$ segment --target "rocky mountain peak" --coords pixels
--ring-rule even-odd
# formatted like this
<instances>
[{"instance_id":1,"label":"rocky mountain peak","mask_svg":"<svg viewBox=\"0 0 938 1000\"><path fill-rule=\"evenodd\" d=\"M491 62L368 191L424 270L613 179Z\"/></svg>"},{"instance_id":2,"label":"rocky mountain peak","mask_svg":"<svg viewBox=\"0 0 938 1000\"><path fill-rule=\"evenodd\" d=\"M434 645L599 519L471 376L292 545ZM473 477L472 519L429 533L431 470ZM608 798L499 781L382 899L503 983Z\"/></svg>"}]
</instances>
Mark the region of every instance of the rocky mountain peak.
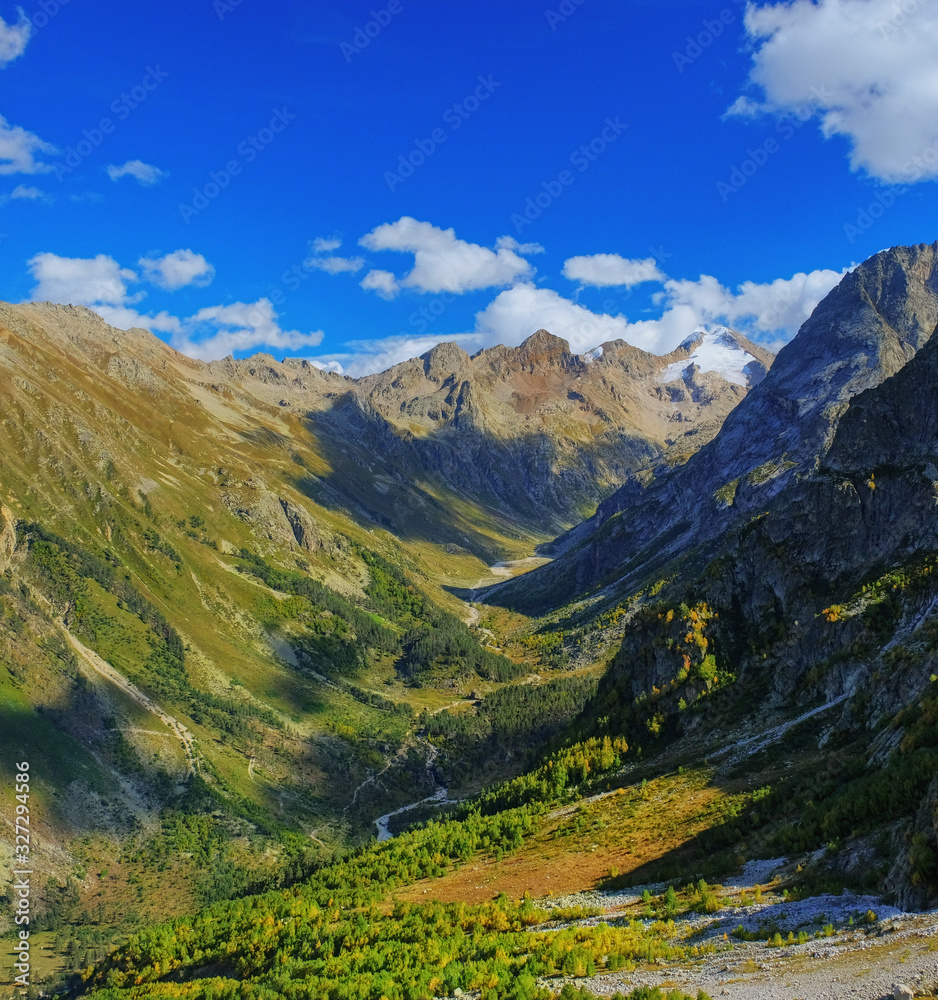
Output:
<instances>
[{"instance_id":1,"label":"rocky mountain peak","mask_svg":"<svg viewBox=\"0 0 938 1000\"><path fill-rule=\"evenodd\" d=\"M573 361L569 343L565 340L552 334L544 329L540 329L524 341L516 350L516 354L527 364L542 362L562 362Z\"/></svg>"},{"instance_id":2,"label":"rocky mountain peak","mask_svg":"<svg viewBox=\"0 0 938 1000\"><path fill-rule=\"evenodd\" d=\"M436 344L432 349L420 356L420 360L424 362L424 370L426 375L444 373L444 376L464 372L470 364L470 359L468 353L458 345L452 342Z\"/></svg>"}]
</instances>

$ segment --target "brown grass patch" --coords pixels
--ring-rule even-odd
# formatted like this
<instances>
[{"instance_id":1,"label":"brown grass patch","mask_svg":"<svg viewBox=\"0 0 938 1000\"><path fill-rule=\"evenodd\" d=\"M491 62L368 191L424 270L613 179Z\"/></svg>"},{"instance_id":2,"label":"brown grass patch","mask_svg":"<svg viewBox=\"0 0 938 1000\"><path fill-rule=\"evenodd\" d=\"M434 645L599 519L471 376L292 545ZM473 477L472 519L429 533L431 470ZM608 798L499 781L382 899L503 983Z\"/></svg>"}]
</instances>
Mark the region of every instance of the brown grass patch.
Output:
<instances>
[{"instance_id":1,"label":"brown grass patch","mask_svg":"<svg viewBox=\"0 0 938 1000\"><path fill-rule=\"evenodd\" d=\"M535 897L560 896L595 888L616 869L623 876L685 847L690 859L690 841L721 818L728 798L722 790L711 785L705 772L666 776L641 787L619 789L552 813L542 830L510 857L477 859L438 879L423 880L396 896L409 901L434 900L475 903L486 901L504 891L510 898L521 898L526 892Z\"/></svg>"}]
</instances>

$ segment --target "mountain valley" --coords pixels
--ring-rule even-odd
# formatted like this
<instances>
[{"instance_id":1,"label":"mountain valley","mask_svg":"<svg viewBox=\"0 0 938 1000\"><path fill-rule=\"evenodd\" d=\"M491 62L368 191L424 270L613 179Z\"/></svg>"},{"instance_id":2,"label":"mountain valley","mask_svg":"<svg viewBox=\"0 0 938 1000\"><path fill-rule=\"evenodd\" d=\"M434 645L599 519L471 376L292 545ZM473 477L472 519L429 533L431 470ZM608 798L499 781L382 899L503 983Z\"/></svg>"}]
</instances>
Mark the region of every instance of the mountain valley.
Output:
<instances>
[{"instance_id":1,"label":"mountain valley","mask_svg":"<svg viewBox=\"0 0 938 1000\"><path fill-rule=\"evenodd\" d=\"M759 996L761 972L878 949L866 995L879 997L901 947L913 953L918 995L938 985L933 918L905 916L938 906L938 337L938 244L887 249L849 272L777 356L723 326L698 329L661 358L615 340L579 356L549 331L470 356L453 343L359 380L267 355L205 363L180 355L145 330L116 331L87 308L45 303L0 305L0 712L7 741L30 766L35 827L36 960L50 990L110 1000L149 997L499 998L585 1000L594 993L654 998L654 988ZM11 759L5 762L4 816L13 815Z\"/></svg>"}]
</instances>

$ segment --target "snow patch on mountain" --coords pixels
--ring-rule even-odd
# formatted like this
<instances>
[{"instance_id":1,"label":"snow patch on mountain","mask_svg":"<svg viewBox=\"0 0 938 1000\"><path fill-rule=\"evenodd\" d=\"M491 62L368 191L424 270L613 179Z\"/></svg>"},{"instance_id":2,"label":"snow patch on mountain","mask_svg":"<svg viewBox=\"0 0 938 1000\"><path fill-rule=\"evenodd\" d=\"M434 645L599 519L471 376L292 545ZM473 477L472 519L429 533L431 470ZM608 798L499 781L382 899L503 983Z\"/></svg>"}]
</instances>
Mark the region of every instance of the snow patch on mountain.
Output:
<instances>
[{"instance_id":1,"label":"snow patch on mountain","mask_svg":"<svg viewBox=\"0 0 938 1000\"><path fill-rule=\"evenodd\" d=\"M688 358L672 363L662 371L658 381L667 383L682 379L691 365L695 365L701 373L716 372L727 381L742 386L749 385L749 376L745 368L757 359L741 347L727 327L718 326L711 329L701 327L695 330L678 348L688 349L697 344Z\"/></svg>"},{"instance_id":2,"label":"snow patch on mountain","mask_svg":"<svg viewBox=\"0 0 938 1000\"><path fill-rule=\"evenodd\" d=\"M580 355L580 360L587 363L597 360L603 355L604 351L603 346L599 346L584 354Z\"/></svg>"}]
</instances>

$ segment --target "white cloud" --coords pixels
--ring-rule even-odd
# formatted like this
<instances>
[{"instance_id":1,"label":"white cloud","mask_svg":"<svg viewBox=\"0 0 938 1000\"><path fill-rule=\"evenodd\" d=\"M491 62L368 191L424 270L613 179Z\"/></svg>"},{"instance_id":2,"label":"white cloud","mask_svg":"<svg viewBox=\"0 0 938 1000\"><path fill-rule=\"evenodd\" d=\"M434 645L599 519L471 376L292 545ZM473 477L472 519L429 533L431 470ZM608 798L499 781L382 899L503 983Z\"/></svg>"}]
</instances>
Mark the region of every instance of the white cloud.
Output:
<instances>
[{"instance_id":1,"label":"white cloud","mask_svg":"<svg viewBox=\"0 0 938 1000\"><path fill-rule=\"evenodd\" d=\"M344 368L340 361L334 360L325 361L309 357L308 361L315 367L328 372L334 372L340 374L344 374Z\"/></svg>"},{"instance_id":2,"label":"white cloud","mask_svg":"<svg viewBox=\"0 0 938 1000\"><path fill-rule=\"evenodd\" d=\"M340 248L342 244L342 240L338 238L334 238L316 237L311 244L311 250L315 253L329 253Z\"/></svg>"},{"instance_id":3,"label":"white cloud","mask_svg":"<svg viewBox=\"0 0 938 1000\"><path fill-rule=\"evenodd\" d=\"M238 302L202 308L185 320L162 311L154 315L143 314L132 308L146 293L130 294L128 286L140 280L134 271L121 266L113 257L101 254L93 258L68 258L46 252L35 255L27 264L36 282L31 299L89 306L116 328L142 327L171 335L172 345L184 354L206 360L216 359L237 351L249 351L263 347L292 351L313 349L322 342L322 331L308 333L281 329L276 311L269 299L262 298L253 303ZM156 261L141 259L149 264L161 264L168 260L174 261L158 273L178 282L185 274L205 273L198 261L210 267L201 256L187 251L178 251Z\"/></svg>"},{"instance_id":4,"label":"white cloud","mask_svg":"<svg viewBox=\"0 0 938 1000\"><path fill-rule=\"evenodd\" d=\"M278 315L269 299L263 298L251 303L240 302L206 307L183 319L162 311L155 315L144 315L127 306L96 303L91 307L114 327L124 330L137 327L168 334L172 346L185 355L207 361L219 359L236 352L253 352L263 348L282 349L286 351L311 350L319 346L323 337L322 331L307 333L282 329L278 321Z\"/></svg>"},{"instance_id":5,"label":"white cloud","mask_svg":"<svg viewBox=\"0 0 938 1000\"><path fill-rule=\"evenodd\" d=\"M629 287L651 281L661 282L665 280L665 276L659 269L653 258L639 259L628 259L616 254L604 253L570 258L564 263L563 274L568 279L596 287L624 286Z\"/></svg>"},{"instance_id":6,"label":"white cloud","mask_svg":"<svg viewBox=\"0 0 938 1000\"><path fill-rule=\"evenodd\" d=\"M396 222L381 225L360 239L360 244L372 251L390 250L413 253L415 260L414 267L399 283L400 287L433 293L445 291L457 293L512 284L533 274L532 266L513 250L504 246L496 250L457 239L453 229L444 230L430 224L405 216Z\"/></svg>"},{"instance_id":7,"label":"white cloud","mask_svg":"<svg viewBox=\"0 0 938 1000\"><path fill-rule=\"evenodd\" d=\"M694 280L659 278L661 289L652 299L662 310L657 318L632 321L624 314L597 313L551 289L524 281L500 292L487 307L476 314L474 331L458 334L405 335L345 344L346 351L322 356L316 362L338 366L353 377L380 371L409 358L418 356L442 341L456 341L469 352L499 344L515 347L541 327L570 342L572 353L583 354L607 341L619 339L659 356L675 349L697 326L714 323L725 324L776 351L795 334L820 300L843 278L843 272L818 270L764 283L745 281L733 291L708 274ZM385 276L393 292L395 278L387 272L377 272Z\"/></svg>"},{"instance_id":8,"label":"white cloud","mask_svg":"<svg viewBox=\"0 0 938 1000\"><path fill-rule=\"evenodd\" d=\"M630 325L625 317L596 313L565 298L555 291L524 282L502 292L489 305L476 316L476 328L484 336L487 347L499 343L516 346L541 327L568 341L574 353L583 353L605 341L626 337Z\"/></svg>"},{"instance_id":9,"label":"white cloud","mask_svg":"<svg viewBox=\"0 0 938 1000\"><path fill-rule=\"evenodd\" d=\"M21 184L14 188L9 197L12 199L20 199L35 200L45 198L44 192L33 186L29 186Z\"/></svg>"},{"instance_id":10,"label":"white cloud","mask_svg":"<svg viewBox=\"0 0 938 1000\"><path fill-rule=\"evenodd\" d=\"M311 257L304 261L304 267L320 270L330 274L349 273L356 273L365 265L365 261L362 257L348 258L333 256L326 257Z\"/></svg>"},{"instance_id":11,"label":"white cloud","mask_svg":"<svg viewBox=\"0 0 938 1000\"><path fill-rule=\"evenodd\" d=\"M877 179L892 182L914 181L938 176L938 10L935 0L795 0L789 3L746 7L745 26L755 46L750 81L763 95L758 104L747 98L733 105L732 112L749 117L757 110L772 113L796 112L802 116L816 115L825 136L842 135L851 142L850 161L853 170L863 169Z\"/></svg>"},{"instance_id":12,"label":"white cloud","mask_svg":"<svg viewBox=\"0 0 938 1000\"><path fill-rule=\"evenodd\" d=\"M283 330L277 321L279 316L268 298L262 298L253 303L240 302L203 308L184 321L184 333L173 338L173 346L186 355L206 360L218 359L234 352L254 350L261 346L292 351L310 349L320 345L324 335L322 331L305 333L295 330Z\"/></svg>"},{"instance_id":13,"label":"white cloud","mask_svg":"<svg viewBox=\"0 0 938 1000\"><path fill-rule=\"evenodd\" d=\"M211 282L215 274L215 269L202 254L195 253L190 249L181 249L157 258L142 257L137 263L142 267L146 280L164 290L173 291L189 285L204 287Z\"/></svg>"},{"instance_id":14,"label":"white cloud","mask_svg":"<svg viewBox=\"0 0 938 1000\"><path fill-rule=\"evenodd\" d=\"M545 248L539 243L534 242L526 243L519 243L514 237L506 235L499 237L496 241L496 249L505 249L512 250L521 255L538 254L545 252Z\"/></svg>"},{"instance_id":15,"label":"white cloud","mask_svg":"<svg viewBox=\"0 0 938 1000\"><path fill-rule=\"evenodd\" d=\"M180 334L183 328L182 321L164 310L156 314L143 314L128 306L99 303L95 303L90 306L108 323L117 329L126 330L133 328L139 328L171 334Z\"/></svg>"},{"instance_id":16,"label":"white cloud","mask_svg":"<svg viewBox=\"0 0 938 1000\"><path fill-rule=\"evenodd\" d=\"M132 177L145 186L152 186L160 182L169 176L168 172L162 170L153 165L147 164L138 159L126 161L122 166L111 165L107 166L107 174L113 182L125 177Z\"/></svg>"},{"instance_id":17,"label":"white cloud","mask_svg":"<svg viewBox=\"0 0 938 1000\"><path fill-rule=\"evenodd\" d=\"M0 15L0 68L2 68L22 55L26 47L32 31L32 24L22 8L18 8L18 21L14 24L7 24Z\"/></svg>"},{"instance_id":18,"label":"white cloud","mask_svg":"<svg viewBox=\"0 0 938 1000\"><path fill-rule=\"evenodd\" d=\"M844 273L824 269L806 273L800 272L787 279L776 279L769 283L742 282L734 293L723 286L713 276L703 275L696 281L668 280L665 284L665 298L670 308L686 306L699 316L699 322L720 322L741 327L741 332L747 332L760 339L772 334L780 333L789 340L810 315L816 305L841 279Z\"/></svg>"},{"instance_id":19,"label":"white cloud","mask_svg":"<svg viewBox=\"0 0 938 1000\"><path fill-rule=\"evenodd\" d=\"M310 270L315 269L329 274L356 273L366 265L363 257L341 257L332 254L342 246L342 240L337 237L318 237L310 243L311 254L303 263L304 267Z\"/></svg>"},{"instance_id":20,"label":"white cloud","mask_svg":"<svg viewBox=\"0 0 938 1000\"><path fill-rule=\"evenodd\" d=\"M33 277L37 283L31 294L33 300L47 300L59 303L90 305L101 303L112 305L124 305L130 301L127 285L139 281L134 271L122 267L112 257L102 254L90 259L60 257L47 251L36 255L27 262Z\"/></svg>"},{"instance_id":21,"label":"white cloud","mask_svg":"<svg viewBox=\"0 0 938 1000\"><path fill-rule=\"evenodd\" d=\"M733 292L706 274L695 281L664 279L663 290L654 297L663 310L659 318L632 322L624 315L597 314L549 289L526 283L501 292L491 304L476 316L476 330L483 335L486 345L497 343L516 345L542 327L569 342L574 353L584 353L607 340L622 339L636 347L658 354L671 352L697 325L722 322L757 340L788 340L794 335L819 302L843 277L843 272L821 270L764 283L745 281Z\"/></svg>"},{"instance_id":22,"label":"white cloud","mask_svg":"<svg viewBox=\"0 0 938 1000\"><path fill-rule=\"evenodd\" d=\"M723 118L737 117L753 119L759 117L763 112L762 106L747 95L740 95L726 111Z\"/></svg>"},{"instance_id":23,"label":"white cloud","mask_svg":"<svg viewBox=\"0 0 938 1000\"><path fill-rule=\"evenodd\" d=\"M50 203L54 200L51 195L34 186L19 184L10 193L0 193L0 206L14 200L40 201L46 203Z\"/></svg>"},{"instance_id":24,"label":"white cloud","mask_svg":"<svg viewBox=\"0 0 938 1000\"><path fill-rule=\"evenodd\" d=\"M375 269L368 272L360 283L360 287L366 290L376 291L378 295L387 300L395 298L400 290L400 286L394 274L388 271Z\"/></svg>"},{"instance_id":25,"label":"white cloud","mask_svg":"<svg viewBox=\"0 0 938 1000\"><path fill-rule=\"evenodd\" d=\"M18 173L31 174L48 172L54 169L51 165L37 161L36 156L43 153L51 154L56 152L56 147L21 127L10 125L4 117L0 114L0 175L8 175Z\"/></svg>"},{"instance_id":26,"label":"white cloud","mask_svg":"<svg viewBox=\"0 0 938 1000\"><path fill-rule=\"evenodd\" d=\"M320 367L357 377L383 371L399 363L422 355L442 341L455 342L471 353L483 345L485 339L481 334L469 333L442 337L438 335L418 336L401 335L372 340L352 341L344 345L348 350L321 356L310 361Z\"/></svg>"},{"instance_id":27,"label":"white cloud","mask_svg":"<svg viewBox=\"0 0 938 1000\"><path fill-rule=\"evenodd\" d=\"M110 256L100 254L93 258L68 258L45 252L34 256L27 264L37 283L31 294L32 301L47 300L59 303L85 305L93 309L110 324L121 329L137 327L171 333L179 332L182 328L181 320L164 311L154 315L144 315L131 307L144 296L143 291L131 296L127 286L140 280L133 270L123 268Z\"/></svg>"}]
</instances>

